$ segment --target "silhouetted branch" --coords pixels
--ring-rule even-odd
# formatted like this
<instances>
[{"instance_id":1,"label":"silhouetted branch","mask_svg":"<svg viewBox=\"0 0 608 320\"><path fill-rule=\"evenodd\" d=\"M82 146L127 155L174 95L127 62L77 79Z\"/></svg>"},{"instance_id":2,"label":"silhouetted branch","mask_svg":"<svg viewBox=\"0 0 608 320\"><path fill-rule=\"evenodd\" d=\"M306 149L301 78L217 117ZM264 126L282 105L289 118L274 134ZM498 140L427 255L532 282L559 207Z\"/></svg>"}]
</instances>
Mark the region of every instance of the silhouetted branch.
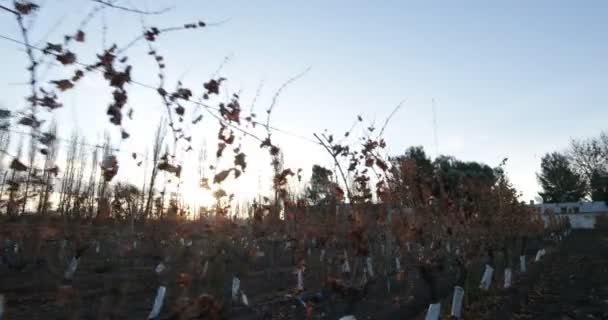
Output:
<instances>
[{"instance_id":1,"label":"silhouetted branch","mask_svg":"<svg viewBox=\"0 0 608 320\"><path fill-rule=\"evenodd\" d=\"M302 72L292 77L282 84L276 92L273 98L270 106L266 112L267 112L267 118L266 125L267 131L269 131L270 117L271 113L277 102L277 100L283 90L289 85L302 77L311 70L311 67L308 67Z\"/></svg>"},{"instance_id":2,"label":"silhouetted branch","mask_svg":"<svg viewBox=\"0 0 608 320\"><path fill-rule=\"evenodd\" d=\"M117 54L120 54L124 52L129 49L138 42L146 37L145 33L142 33L117 51ZM184 26L177 27L170 27L162 29L158 29L158 34L184 30L191 28ZM199 22L200 26L202 23L202 27L212 27L219 26L229 21L231 19L226 19L221 21L213 23L205 23Z\"/></svg>"},{"instance_id":3,"label":"silhouetted branch","mask_svg":"<svg viewBox=\"0 0 608 320\"><path fill-rule=\"evenodd\" d=\"M0 9L1 9L16 15L18 15L20 14L16 11L5 6L1 5L0 4Z\"/></svg>"},{"instance_id":4,"label":"silhouetted branch","mask_svg":"<svg viewBox=\"0 0 608 320\"><path fill-rule=\"evenodd\" d=\"M90 0L92 1L112 8L121 10L133 13L149 15L157 15L165 13L173 9L175 7L168 7L155 11L149 11L141 10L134 8L117 5L107 1L101 0Z\"/></svg>"},{"instance_id":5,"label":"silhouetted branch","mask_svg":"<svg viewBox=\"0 0 608 320\"><path fill-rule=\"evenodd\" d=\"M378 135L378 137L380 137L382 136L384 131L391 119L402 106L404 104L405 100L403 100L394 108L385 121Z\"/></svg>"}]
</instances>

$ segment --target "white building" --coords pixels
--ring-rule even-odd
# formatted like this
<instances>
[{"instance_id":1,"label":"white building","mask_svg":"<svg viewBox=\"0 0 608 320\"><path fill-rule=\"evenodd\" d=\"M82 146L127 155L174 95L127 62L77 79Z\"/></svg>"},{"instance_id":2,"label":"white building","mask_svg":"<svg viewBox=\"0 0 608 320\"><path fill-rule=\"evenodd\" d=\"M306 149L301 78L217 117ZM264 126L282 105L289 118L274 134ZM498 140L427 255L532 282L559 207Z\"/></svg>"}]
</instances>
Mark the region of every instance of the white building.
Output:
<instances>
[{"instance_id":1,"label":"white building","mask_svg":"<svg viewBox=\"0 0 608 320\"><path fill-rule=\"evenodd\" d=\"M597 215L608 215L608 206L606 202L600 201L594 202L576 202L556 203L530 204L539 214L543 215L554 214L567 216L573 229L594 229L595 227Z\"/></svg>"},{"instance_id":2,"label":"white building","mask_svg":"<svg viewBox=\"0 0 608 320\"><path fill-rule=\"evenodd\" d=\"M608 213L608 206L606 202L600 201L594 202L576 202L554 203L533 204L532 206L536 208L537 212L543 214L547 213L564 214L589 214Z\"/></svg>"}]
</instances>

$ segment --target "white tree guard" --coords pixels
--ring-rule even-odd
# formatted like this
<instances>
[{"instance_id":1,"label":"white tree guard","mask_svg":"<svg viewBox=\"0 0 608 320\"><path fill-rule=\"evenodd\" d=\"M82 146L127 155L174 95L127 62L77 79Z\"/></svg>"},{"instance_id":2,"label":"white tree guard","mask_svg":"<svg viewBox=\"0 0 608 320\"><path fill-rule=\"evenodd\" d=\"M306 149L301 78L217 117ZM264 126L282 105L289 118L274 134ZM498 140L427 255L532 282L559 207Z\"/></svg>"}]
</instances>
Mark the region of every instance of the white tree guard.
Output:
<instances>
[{"instance_id":1,"label":"white tree guard","mask_svg":"<svg viewBox=\"0 0 608 320\"><path fill-rule=\"evenodd\" d=\"M537 252L537 253L535 257L535 262L539 262L544 254L544 249L539 249Z\"/></svg>"},{"instance_id":2,"label":"white tree guard","mask_svg":"<svg viewBox=\"0 0 608 320\"><path fill-rule=\"evenodd\" d=\"M351 272L350 267L350 265L348 259L345 259L343 264L342 265L342 272L345 273L349 273Z\"/></svg>"},{"instance_id":3,"label":"white tree guard","mask_svg":"<svg viewBox=\"0 0 608 320\"><path fill-rule=\"evenodd\" d=\"M166 267L163 262L160 262L155 268L155 273L159 274L163 272L166 268Z\"/></svg>"},{"instance_id":4,"label":"white tree guard","mask_svg":"<svg viewBox=\"0 0 608 320\"><path fill-rule=\"evenodd\" d=\"M325 249L322 249L320 255L320 262L323 262L324 260L325 253Z\"/></svg>"},{"instance_id":5,"label":"white tree guard","mask_svg":"<svg viewBox=\"0 0 608 320\"><path fill-rule=\"evenodd\" d=\"M494 270L491 266L486 264L479 288L483 290L487 290L491 287L492 277Z\"/></svg>"},{"instance_id":6,"label":"white tree guard","mask_svg":"<svg viewBox=\"0 0 608 320\"><path fill-rule=\"evenodd\" d=\"M64 278L67 279L71 279L73 276L76 270L77 270L79 259L75 257L74 256L64 273Z\"/></svg>"},{"instance_id":7,"label":"white tree guard","mask_svg":"<svg viewBox=\"0 0 608 320\"><path fill-rule=\"evenodd\" d=\"M14 245L14 253L18 253L19 251L19 245L20 244L16 243Z\"/></svg>"},{"instance_id":8,"label":"white tree guard","mask_svg":"<svg viewBox=\"0 0 608 320\"><path fill-rule=\"evenodd\" d=\"M362 274L361 282L362 284L366 284L368 282L368 278L367 274L368 274L366 270L364 268L363 276Z\"/></svg>"},{"instance_id":9,"label":"white tree guard","mask_svg":"<svg viewBox=\"0 0 608 320\"><path fill-rule=\"evenodd\" d=\"M520 272L524 273L525 272L527 271L526 264L526 257L525 255L521 255L520 258Z\"/></svg>"},{"instance_id":10,"label":"white tree guard","mask_svg":"<svg viewBox=\"0 0 608 320\"><path fill-rule=\"evenodd\" d=\"M462 318L462 308L464 297L464 290L463 288L459 286L455 286L454 289L450 315L458 319Z\"/></svg>"},{"instance_id":11,"label":"white tree guard","mask_svg":"<svg viewBox=\"0 0 608 320\"><path fill-rule=\"evenodd\" d=\"M208 269L208 261L205 261L205 263L203 267L202 275L203 277L206 276Z\"/></svg>"},{"instance_id":12,"label":"white tree guard","mask_svg":"<svg viewBox=\"0 0 608 320\"><path fill-rule=\"evenodd\" d=\"M162 286L160 286L157 291L157 292L152 309L148 317L148 319L157 319L159 315L163 305L164 299L166 292L166 287Z\"/></svg>"},{"instance_id":13,"label":"white tree guard","mask_svg":"<svg viewBox=\"0 0 608 320\"><path fill-rule=\"evenodd\" d=\"M400 259L399 257L395 257L395 263L397 272L401 272L402 271L401 262L400 264Z\"/></svg>"},{"instance_id":14,"label":"white tree guard","mask_svg":"<svg viewBox=\"0 0 608 320\"><path fill-rule=\"evenodd\" d=\"M301 268L300 267L297 271L297 289L301 291L304 290L303 277L303 269Z\"/></svg>"},{"instance_id":15,"label":"white tree guard","mask_svg":"<svg viewBox=\"0 0 608 320\"><path fill-rule=\"evenodd\" d=\"M351 271L349 262L348 257L347 251L345 249L344 252L344 262L342 266L342 272L346 273L350 273Z\"/></svg>"},{"instance_id":16,"label":"white tree guard","mask_svg":"<svg viewBox=\"0 0 608 320\"><path fill-rule=\"evenodd\" d=\"M232 298L235 302L238 298L238 294L240 286L240 279L237 277L233 277L232 282Z\"/></svg>"},{"instance_id":17,"label":"white tree guard","mask_svg":"<svg viewBox=\"0 0 608 320\"><path fill-rule=\"evenodd\" d=\"M100 253L100 242L98 241L96 241L95 248L96 253Z\"/></svg>"},{"instance_id":18,"label":"white tree guard","mask_svg":"<svg viewBox=\"0 0 608 320\"><path fill-rule=\"evenodd\" d=\"M367 273L371 276L369 277L374 277L374 273L372 263L372 257L368 256L366 259L366 267Z\"/></svg>"},{"instance_id":19,"label":"white tree guard","mask_svg":"<svg viewBox=\"0 0 608 320\"><path fill-rule=\"evenodd\" d=\"M244 292L241 292L241 299L243 304L247 306L249 306L249 302L247 297Z\"/></svg>"},{"instance_id":20,"label":"white tree guard","mask_svg":"<svg viewBox=\"0 0 608 320\"><path fill-rule=\"evenodd\" d=\"M435 304L430 304L425 317L425 320L439 320L440 313L441 309L441 304L439 303L433 303Z\"/></svg>"},{"instance_id":21,"label":"white tree guard","mask_svg":"<svg viewBox=\"0 0 608 320\"><path fill-rule=\"evenodd\" d=\"M504 271L504 288L507 289L511 287L512 283L512 272L511 268L506 268Z\"/></svg>"}]
</instances>

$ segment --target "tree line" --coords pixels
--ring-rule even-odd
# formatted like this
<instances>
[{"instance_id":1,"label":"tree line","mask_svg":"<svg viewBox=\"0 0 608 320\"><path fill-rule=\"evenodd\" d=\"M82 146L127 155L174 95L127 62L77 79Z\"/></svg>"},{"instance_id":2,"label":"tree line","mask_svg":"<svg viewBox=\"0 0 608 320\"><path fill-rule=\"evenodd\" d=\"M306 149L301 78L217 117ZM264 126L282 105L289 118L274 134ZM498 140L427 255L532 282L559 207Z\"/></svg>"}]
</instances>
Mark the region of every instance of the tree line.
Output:
<instances>
[{"instance_id":1,"label":"tree line","mask_svg":"<svg viewBox=\"0 0 608 320\"><path fill-rule=\"evenodd\" d=\"M596 136L582 139L573 139L567 149L561 152L557 151L545 154L541 159L540 172L536 175L543 191L539 193L544 203L575 202L583 200L600 201L608 201L608 135L605 131Z\"/></svg>"},{"instance_id":2,"label":"tree line","mask_svg":"<svg viewBox=\"0 0 608 320\"><path fill-rule=\"evenodd\" d=\"M73 218L111 217L120 219L141 220L146 218L159 217L166 213L187 215L187 208L180 204L180 199L174 194L166 194L165 181L159 181L160 165L168 148L165 141L167 124L162 119L157 126L150 149L144 155L132 154L138 165L144 169L143 185L136 185L128 181L111 181L106 177L117 173L110 171L108 166L116 159L116 151L107 133L99 144L90 144L79 132L74 131L69 139L61 140L57 137L57 123L51 124L49 131L43 134L16 131L6 123L0 129L0 210L12 219L27 213L52 214ZM65 155L61 162L58 158L59 154ZM198 153L205 153L202 147ZM16 150L15 155L8 150ZM40 143L45 146L41 150Z\"/></svg>"}]
</instances>

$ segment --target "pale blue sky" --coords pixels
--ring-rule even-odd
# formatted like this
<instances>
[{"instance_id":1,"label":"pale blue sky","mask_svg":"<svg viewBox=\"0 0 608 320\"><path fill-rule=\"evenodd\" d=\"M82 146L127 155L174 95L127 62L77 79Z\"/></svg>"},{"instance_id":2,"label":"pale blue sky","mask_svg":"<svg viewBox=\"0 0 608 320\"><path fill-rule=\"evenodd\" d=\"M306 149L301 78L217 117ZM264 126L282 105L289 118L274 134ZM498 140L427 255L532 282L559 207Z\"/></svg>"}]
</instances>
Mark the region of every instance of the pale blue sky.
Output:
<instances>
[{"instance_id":1,"label":"pale blue sky","mask_svg":"<svg viewBox=\"0 0 608 320\"><path fill-rule=\"evenodd\" d=\"M228 89L242 92L244 102L251 101L261 80L264 84L258 107L259 115L267 107L275 91L285 80L311 66L311 71L284 91L273 115L273 124L308 138L327 127L341 134L359 113L380 125L396 104L405 99L405 104L385 132L390 151L397 154L410 145L422 145L434 156L431 99L436 101L439 151L467 160L477 160L495 166L505 157L509 157L507 169L517 188L524 192L524 200L532 199L539 190L535 176L543 153L566 147L570 138L594 135L605 129L608 113L606 92L608 68L608 2L602 1L419 1L207 1L203 0L159 1L147 0L150 9L175 4L174 10L162 16L149 16L146 21L151 25L170 26L201 19L210 22L231 19L219 27L169 35L160 39L159 47L166 57L170 81L182 76L187 85L198 86L212 75L226 56L232 57L220 73L229 79ZM92 79L73 92L63 96L67 107L57 113L65 137L75 125L92 139L106 129L114 129L104 120L108 91L99 87L99 80ZM56 41L64 33L73 31L92 4L84 0L45 0L34 29L34 39L41 39L58 20L62 21L48 40ZM16 45L0 39L3 61L0 91L0 103L10 108L21 105L27 88L15 84L26 80L23 70L26 60ZM136 120L126 125L135 135L121 147L144 151L154 123L162 115L160 101L149 91L134 87L132 99ZM276 134L284 148L287 165L296 167L329 161L318 147L305 141ZM125 43L140 30L137 15L109 9L105 11L109 29L107 42ZM155 85L155 72L150 61L136 62L134 79ZM88 45L99 52L101 19L99 15L87 27ZM11 16L0 12L0 34L18 38L18 30ZM255 185L257 175L253 166L247 186ZM131 54L143 56L146 50L142 43ZM146 1L130 0L136 6L145 7ZM93 50L81 50L90 61ZM213 131L201 128L201 136Z\"/></svg>"}]
</instances>

